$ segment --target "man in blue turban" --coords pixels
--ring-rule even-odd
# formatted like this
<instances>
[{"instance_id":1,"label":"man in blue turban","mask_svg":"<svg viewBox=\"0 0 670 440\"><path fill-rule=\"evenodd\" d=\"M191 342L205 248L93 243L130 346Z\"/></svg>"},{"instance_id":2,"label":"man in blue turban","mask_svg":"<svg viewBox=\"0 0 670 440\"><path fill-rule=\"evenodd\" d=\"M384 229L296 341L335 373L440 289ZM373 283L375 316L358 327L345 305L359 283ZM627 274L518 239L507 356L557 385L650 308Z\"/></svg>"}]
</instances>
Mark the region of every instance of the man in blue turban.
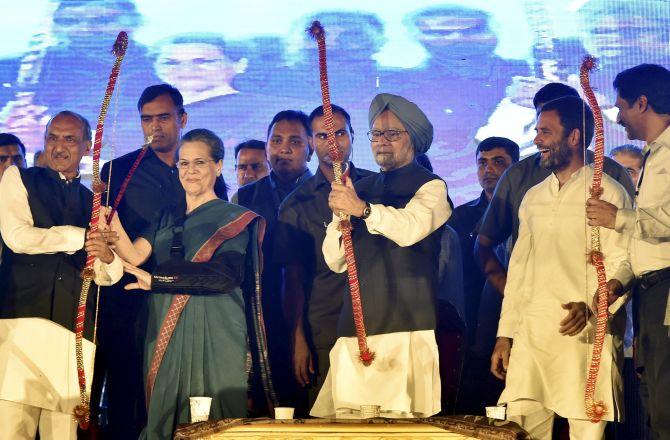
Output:
<instances>
[{"instance_id":1,"label":"man in blue turban","mask_svg":"<svg viewBox=\"0 0 670 440\"><path fill-rule=\"evenodd\" d=\"M323 246L324 258L331 270L340 273L346 270L344 252L340 246L339 213L343 212L352 218L352 237L357 264L368 346L377 355L371 365L366 367L359 360L350 295L347 290L338 325L338 338L330 354L331 368L310 414L314 416L350 418L376 416L399 418L432 416L440 411L440 384L437 346L435 340L435 296L438 286L438 261L442 228L452 211L447 201L447 188L445 182L415 162L415 156L428 150L432 141L433 128L423 112L413 103L399 96L380 93L371 103L369 115L371 149L382 171L351 184L349 180L341 185L333 183L328 203L335 216L328 226ZM370 407L379 411L367 412Z\"/></svg>"},{"instance_id":2,"label":"man in blue turban","mask_svg":"<svg viewBox=\"0 0 670 440\"><path fill-rule=\"evenodd\" d=\"M401 122L408 134L415 151L416 155L426 153L430 147L433 139L433 127L423 111L414 103L400 96L387 93L377 94L370 106L368 119L371 131L375 121L384 111L389 111L395 115Z\"/></svg>"}]
</instances>

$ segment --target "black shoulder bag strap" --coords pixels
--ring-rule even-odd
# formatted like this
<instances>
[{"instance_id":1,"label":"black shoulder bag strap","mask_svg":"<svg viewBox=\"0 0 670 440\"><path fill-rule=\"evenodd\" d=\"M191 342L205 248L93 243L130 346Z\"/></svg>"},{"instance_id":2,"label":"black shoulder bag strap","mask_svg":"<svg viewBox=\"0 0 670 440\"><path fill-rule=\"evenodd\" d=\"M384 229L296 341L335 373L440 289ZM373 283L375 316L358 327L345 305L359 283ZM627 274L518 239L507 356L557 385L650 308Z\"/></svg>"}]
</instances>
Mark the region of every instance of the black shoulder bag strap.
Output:
<instances>
[{"instance_id":1,"label":"black shoulder bag strap","mask_svg":"<svg viewBox=\"0 0 670 440\"><path fill-rule=\"evenodd\" d=\"M173 237L170 251L170 255L171 259L175 259L184 260L183 233L185 218L185 214L180 212L176 214L174 223L173 228Z\"/></svg>"}]
</instances>

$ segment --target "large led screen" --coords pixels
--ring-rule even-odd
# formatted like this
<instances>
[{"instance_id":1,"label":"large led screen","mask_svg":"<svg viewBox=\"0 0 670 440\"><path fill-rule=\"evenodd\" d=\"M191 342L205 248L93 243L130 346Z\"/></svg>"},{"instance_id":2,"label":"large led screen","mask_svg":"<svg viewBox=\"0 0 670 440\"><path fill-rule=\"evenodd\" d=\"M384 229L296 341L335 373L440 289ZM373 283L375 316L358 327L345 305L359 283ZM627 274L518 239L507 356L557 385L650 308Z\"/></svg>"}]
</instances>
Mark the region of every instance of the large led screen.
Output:
<instances>
[{"instance_id":1,"label":"large led screen","mask_svg":"<svg viewBox=\"0 0 670 440\"><path fill-rule=\"evenodd\" d=\"M357 166L376 170L367 138L367 110L372 97L379 92L398 93L416 102L428 115L436 130L429 156L436 172L448 183L450 195L457 204L472 199L481 191L476 178L474 150L478 142L489 136L507 136L520 144L525 155L533 152L535 114L532 95L546 82L559 81L578 87L578 65L587 52L599 58L600 68L592 77L606 119L607 149L629 142L617 124L612 81L617 72L642 62L668 64L670 7L668 0L562 0L356 1L193 0L177 2L153 0L24 0L6 5L0 41L0 130L18 134L32 153L41 149L44 127L50 116L62 108L79 112L95 123L113 59L109 51L119 30L130 33L130 46L122 68L120 83L107 115L104 160L137 149L143 141L136 104L141 91L148 85L163 82L174 84L184 95L188 119L187 129L204 127L215 131L226 144L225 176L232 193L235 189L233 148L238 142L253 138L265 140L268 122L277 111L292 108L309 112L320 103L316 45L304 32L308 23L318 18L326 28L332 101L350 111L355 134L353 159Z\"/></svg>"}]
</instances>

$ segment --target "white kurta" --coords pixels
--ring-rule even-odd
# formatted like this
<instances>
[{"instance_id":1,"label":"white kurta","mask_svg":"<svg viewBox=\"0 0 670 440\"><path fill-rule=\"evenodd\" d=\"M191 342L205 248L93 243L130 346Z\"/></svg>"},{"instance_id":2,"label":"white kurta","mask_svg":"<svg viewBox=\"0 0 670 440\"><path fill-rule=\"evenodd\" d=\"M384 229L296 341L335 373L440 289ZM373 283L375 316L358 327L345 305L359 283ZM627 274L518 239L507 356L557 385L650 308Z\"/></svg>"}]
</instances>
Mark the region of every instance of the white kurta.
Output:
<instances>
[{"instance_id":1,"label":"white kurta","mask_svg":"<svg viewBox=\"0 0 670 440\"><path fill-rule=\"evenodd\" d=\"M361 405L379 405L382 417L396 418L427 417L440 412L440 385L438 353L434 330L412 331L367 336L368 347L378 356L368 368L358 360L358 346L356 337L339 337L330 353L330 369L315 403L310 412L311 417L359 418ZM432 180L422 186L404 208L400 209L375 204L371 205L371 215L365 220L368 231L372 234L382 235L401 246L410 246L421 241L444 224L452 213L447 201L447 188L442 180ZM336 216L328 226L323 245L324 258L331 270L342 273L346 270L343 248L340 243L341 233L337 230L339 220Z\"/></svg>"},{"instance_id":2,"label":"white kurta","mask_svg":"<svg viewBox=\"0 0 670 440\"><path fill-rule=\"evenodd\" d=\"M519 211L520 222L519 237L512 253L497 336L513 338L513 342L505 387L499 402L503 403L524 399L533 399L562 417L573 419L585 419L584 391L594 336L595 316L577 336L564 336L559 333L560 322L567 314L560 304L583 301L590 306L597 287L596 269L587 262L591 231L586 222L585 205L593 173L591 166L578 169L559 191L558 181L554 174L528 191L524 198ZM607 410L603 420L619 420L623 409L622 382L618 362L623 362L622 341L625 324L625 315L619 312L610 324L605 338L595 397L605 403ZM612 230L600 228L600 237L608 281L618 271L630 271L627 259L627 237ZM630 207L630 202L623 187L606 175L602 175L603 199L619 207ZM625 298L621 298L610 307L610 313L619 309Z\"/></svg>"},{"instance_id":3,"label":"white kurta","mask_svg":"<svg viewBox=\"0 0 670 440\"><path fill-rule=\"evenodd\" d=\"M635 201L636 205L635 209L621 209L617 212L615 230L632 233L630 248L630 257L632 269L636 276L670 267L670 193L668 189L670 185L670 174L668 166L670 162L670 126L661 133L657 139L645 146L643 153L648 155L644 168L644 174L643 181L638 183L639 192ZM670 326L670 291L665 313L664 325Z\"/></svg>"}]
</instances>

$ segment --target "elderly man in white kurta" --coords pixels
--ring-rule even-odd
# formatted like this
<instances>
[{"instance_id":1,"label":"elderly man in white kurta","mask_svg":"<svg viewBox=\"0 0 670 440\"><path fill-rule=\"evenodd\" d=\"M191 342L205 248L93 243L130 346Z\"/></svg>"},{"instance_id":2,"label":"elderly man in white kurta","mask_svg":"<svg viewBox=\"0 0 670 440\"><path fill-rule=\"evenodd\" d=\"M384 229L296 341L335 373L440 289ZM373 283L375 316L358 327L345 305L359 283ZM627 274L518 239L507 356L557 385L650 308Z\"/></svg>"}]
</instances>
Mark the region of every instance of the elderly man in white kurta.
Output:
<instances>
[{"instance_id":1,"label":"elderly man in white kurta","mask_svg":"<svg viewBox=\"0 0 670 440\"><path fill-rule=\"evenodd\" d=\"M357 262L361 296L369 347L376 355L372 365L364 366L359 360L350 292L342 292L345 297L338 325L338 338L330 354L330 369L310 414L317 417L357 418L369 416L366 407L377 406L382 417L403 418L432 416L440 411L440 384L438 352L435 337L435 298L438 287L438 267L442 227L451 214L445 182L414 161L415 154L426 153L432 141L433 127L422 110L415 104L402 97L384 93L376 96L371 103L369 116L371 148L381 172L342 186L333 182L328 204L334 213L344 212L352 217L353 228L352 239ZM338 228L339 218L335 217L328 226L323 244L324 259L332 271L341 273L347 270Z\"/></svg>"},{"instance_id":2,"label":"elderly man in white kurta","mask_svg":"<svg viewBox=\"0 0 670 440\"><path fill-rule=\"evenodd\" d=\"M98 285L111 285L123 276L122 262L109 248L101 234L87 232L93 195L80 181L79 166L82 158L91 148L91 128L86 118L71 111L62 111L53 117L46 126L45 145L46 168L35 167L24 169L13 166L7 169L0 182L0 229L6 245L0 270L0 439L34 439L37 432L42 440L77 439L77 430L73 410L79 402L75 348L75 320L77 316L77 305L82 282L80 274L86 260L87 252L96 257L94 265L95 281ZM95 347L93 341L96 294L92 291L88 298L83 339L83 359L87 382L90 388Z\"/></svg>"},{"instance_id":3,"label":"elderly man in white kurta","mask_svg":"<svg viewBox=\"0 0 670 440\"><path fill-rule=\"evenodd\" d=\"M622 338L625 325L625 314L617 312L626 298L621 296L622 288L632 275L627 260L626 237L609 230L601 230L601 249L605 257L609 295L609 312L615 315L609 324L604 344L595 397L604 402L607 411L600 423L591 423L585 414L584 393L595 330L595 316L590 310L597 287L596 270L587 260L590 244L590 230L584 213L594 168L583 165L583 144L589 145L593 134L593 114L578 97L563 97L545 104L538 118L535 142L542 155L541 164L554 171L548 178L528 191L520 207L520 233L512 255L498 330L498 339L492 358L492 373L506 381L499 403L507 403L507 418L518 423L531 434L533 439L551 439L554 414L569 419L571 439L602 439L606 421L619 420L623 406L619 359L622 361ZM619 207L629 207L630 202L623 187L606 175L602 175L603 199Z\"/></svg>"}]
</instances>

